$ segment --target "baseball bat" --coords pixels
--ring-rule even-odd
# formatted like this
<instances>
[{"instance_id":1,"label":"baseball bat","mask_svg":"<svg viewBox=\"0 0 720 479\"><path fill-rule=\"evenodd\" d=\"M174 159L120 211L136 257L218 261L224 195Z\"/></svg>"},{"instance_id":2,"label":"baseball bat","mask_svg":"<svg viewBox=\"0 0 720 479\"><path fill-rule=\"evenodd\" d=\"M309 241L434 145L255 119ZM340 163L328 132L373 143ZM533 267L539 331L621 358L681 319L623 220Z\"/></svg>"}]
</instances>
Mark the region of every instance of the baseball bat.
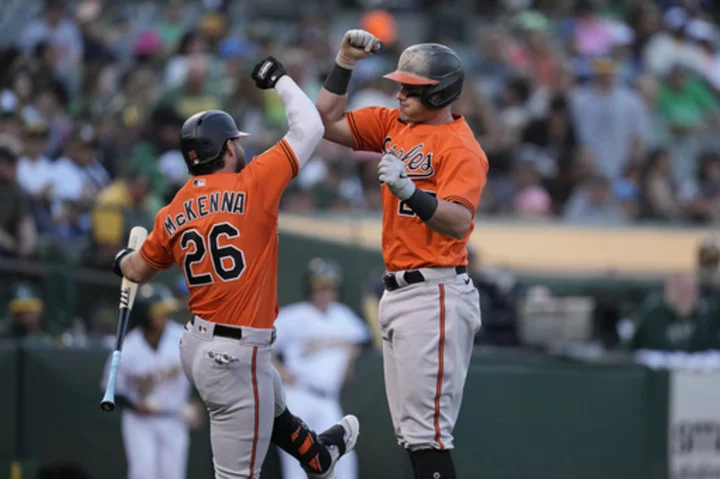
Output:
<instances>
[{"instance_id":1,"label":"baseball bat","mask_svg":"<svg viewBox=\"0 0 720 479\"><path fill-rule=\"evenodd\" d=\"M112 356L108 379L105 392L100 406L103 411L110 412L114 410L115 406L115 390L117 374L120 362L123 343L125 337L128 321L136 296L138 285L123 277L121 287L119 305L118 322L114 349ZM136 226L131 229L128 243L128 247L138 251L147 237L148 233L144 227Z\"/></svg>"}]
</instances>

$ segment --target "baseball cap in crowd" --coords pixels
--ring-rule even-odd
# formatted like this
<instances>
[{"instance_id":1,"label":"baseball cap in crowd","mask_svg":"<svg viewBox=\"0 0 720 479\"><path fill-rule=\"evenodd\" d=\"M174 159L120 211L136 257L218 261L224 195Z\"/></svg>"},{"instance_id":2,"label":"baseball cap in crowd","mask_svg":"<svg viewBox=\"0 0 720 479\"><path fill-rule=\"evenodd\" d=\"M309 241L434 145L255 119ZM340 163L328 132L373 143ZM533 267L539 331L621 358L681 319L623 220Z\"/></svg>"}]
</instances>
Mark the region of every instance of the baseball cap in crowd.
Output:
<instances>
[{"instance_id":1,"label":"baseball cap in crowd","mask_svg":"<svg viewBox=\"0 0 720 479\"><path fill-rule=\"evenodd\" d=\"M50 132L48 124L44 121L38 118L33 120L24 122L22 127L22 131L23 135L27 137L40 138L46 138L49 136Z\"/></svg>"},{"instance_id":2,"label":"baseball cap in crowd","mask_svg":"<svg viewBox=\"0 0 720 479\"><path fill-rule=\"evenodd\" d=\"M71 138L75 140L84 145L93 147L98 145L99 141L95 130L92 125L88 123L85 123L74 126Z\"/></svg>"},{"instance_id":3,"label":"baseball cap in crowd","mask_svg":"<svg viewBox=\"0 0 720 479\"><path fill-rule=\"evenodd\" d=\"M692 19L687 26L687 33L689 37L698 42L704 41L709 42L715 42L717 37L713 25L706 21L701 19Z\"/></svg>"},{"instance_id":4,"label":"baseball cap in crowd","mask_svg":"<svg viewBox=\"0 0 720 479\"><path fill-rule=\"evenodd\" d=\"M133 45L133 51L135 55L142 56L147 56L157 54L162 48L162 40L159 34L155 30L149 29L142 32Z\"/></svg>"},{"instance_id":5,"label":"baseball cap in crowd","mask_svg":"<svg viewBox=\"0 0 720 479\"><path fill-rule=\"evenodd\" d=\"M615 60L609 57L599 57L593 59L591 67L593 74L598 75L611 75L615 73L616 67Z\"/></svg>"},{"instance_id":6,"label":"baseball cap in crowd","mask_svg":"<svg viewBox=\"0 0 720 479\"><path fill-rule=\"evenodd\" d=\"M631 45L635 39L635 35L633 30L627 25L623 23L617 22L613 22L609 24L612 39L614 45L619 46L624 46Z\"/></svg>"},{"instance_id":7,"label":"baseball cap in crowd","mask_svg":"<svg viewBox=\"0 0 720 479\"><path fill-rule=\"evenodd\" d=\"M686 26L688 22L688 15L685 9L676 6L671 8L667 10L663 16L663 21L666 27L671 30L679 30Z\"/></svg>"},{"instance_id":8,"label":"baseball cap in crowd","mask_svg":"<svg viewBox=\"0 0 720 479\"><path fill-rule=\"evenodd\" d=\"M521 29L529 31L535 31L543 33L548 33L550 30L550 23L546 17L541 13L535 10L527 10L518 14L515 18L515 25Z\"/></svg>"},{"instance_id":9,"label":"baseball cap in crowd","mask_svg":"<svg viewBox=\"0 0 720 479\"><path fill-rule=\"evenodd\" d=\"M223 59L240 58L248 58L254 56L256 50L253 44L237 36L229 36L221 42L218 48L218 53Z\"/></svg>"},{"instance_id":10,"label":"baseball cap in crowd","mask_svg":"<svg viewBox=\"0 0 720 479\"><path fill-rule=\"evenodd\" d=\"M14 286L12 294L12 298L8 304L8 308L12 313L23 312L35 312L43 310L43 301L33 286L27 283L20 283Z\"/></svg>"}]
</instances>

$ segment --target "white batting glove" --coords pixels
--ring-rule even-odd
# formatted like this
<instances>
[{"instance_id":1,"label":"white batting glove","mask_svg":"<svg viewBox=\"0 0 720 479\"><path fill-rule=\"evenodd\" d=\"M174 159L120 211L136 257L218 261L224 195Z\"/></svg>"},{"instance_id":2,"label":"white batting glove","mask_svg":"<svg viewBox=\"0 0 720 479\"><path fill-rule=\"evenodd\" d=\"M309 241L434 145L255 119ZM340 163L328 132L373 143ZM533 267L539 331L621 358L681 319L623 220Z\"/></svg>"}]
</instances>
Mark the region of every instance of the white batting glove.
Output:
<instances>
[{"instance_id":1,"label":"white batting glove","mask_svg":"<svg viewBox=\"0 0 720 479\"><path fill-rule=\"evenodd\" d=\"M383 155L378 165L378 178L381 183L385 183L396 197L403 201L407 200L415 191L416 187L411 179L407 175L405 164L397 155L394 149Z\"/></svg>"},{"instance_id":2,"label":"white batting glove","mask_svg":"<svg viewBox=\"0 0 720 479\"><path fill-rule=\"evenodd\" d=\"M336 63L345 69L352 70L358 61L371 55L380 50L382 45L380 41L373 35L365 30L354 29L346 31L339 51L336 57Z\"/></svg>"}]
</instances>

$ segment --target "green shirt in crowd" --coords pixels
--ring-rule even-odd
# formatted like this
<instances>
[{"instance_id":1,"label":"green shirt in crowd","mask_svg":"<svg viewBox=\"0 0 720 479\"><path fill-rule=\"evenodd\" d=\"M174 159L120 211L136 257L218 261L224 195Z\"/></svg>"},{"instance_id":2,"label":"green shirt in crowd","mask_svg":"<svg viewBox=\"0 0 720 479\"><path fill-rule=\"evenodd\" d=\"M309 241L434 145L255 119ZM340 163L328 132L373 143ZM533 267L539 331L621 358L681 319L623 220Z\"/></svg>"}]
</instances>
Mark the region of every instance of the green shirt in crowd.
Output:
<instances>
[{"instance_id":1,"label":"green shirt in crowd","mask_svg":"<svg viewBox=\"0 0 720 479\"><path fill-rule=\"evenodd\" d=\"M687 80L687 84L680 90L675 90L664 84L659 91L658 106L661 116L670 126L693 127L701 127L706 118L707 114L718 107L718 102L711 90L698 79Z\"/></svg>"},{"instance_id":2,"label":"green shirt in crowd","mask_svg":"<svg viewBox=\"0 0 720 479\"><path fill-rule=\"evenodd\" d=\"M681 317L667 302L661 293L648 298L642 306L638 314L636 331L631 343L632 349L649 349L654 350L696 352L712 349L720 349L720 320L718 306L705 299L699 299L691 313L686 317Z\"/></svg>"}]
</instances>

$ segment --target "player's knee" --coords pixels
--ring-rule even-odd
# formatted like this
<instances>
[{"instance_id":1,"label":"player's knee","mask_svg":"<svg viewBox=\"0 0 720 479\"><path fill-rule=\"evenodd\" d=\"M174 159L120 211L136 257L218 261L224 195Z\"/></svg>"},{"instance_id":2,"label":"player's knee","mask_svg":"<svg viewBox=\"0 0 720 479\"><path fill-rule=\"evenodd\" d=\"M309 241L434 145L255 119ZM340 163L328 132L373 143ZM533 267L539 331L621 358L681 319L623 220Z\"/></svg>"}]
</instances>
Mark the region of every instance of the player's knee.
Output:
<instances>
[{"instance_id":1,"label":"player's knee","mask_svg":"<svg viewBox=\"0 0 720 479\"><path fill-rule=\"evenodd\" d=\"M414 475L414 479L456 479L456 475L452 458L450 451L446 450L441 451L434 449L422 449L420 450L409 451Z\"/></svg>"}]
</instances>

